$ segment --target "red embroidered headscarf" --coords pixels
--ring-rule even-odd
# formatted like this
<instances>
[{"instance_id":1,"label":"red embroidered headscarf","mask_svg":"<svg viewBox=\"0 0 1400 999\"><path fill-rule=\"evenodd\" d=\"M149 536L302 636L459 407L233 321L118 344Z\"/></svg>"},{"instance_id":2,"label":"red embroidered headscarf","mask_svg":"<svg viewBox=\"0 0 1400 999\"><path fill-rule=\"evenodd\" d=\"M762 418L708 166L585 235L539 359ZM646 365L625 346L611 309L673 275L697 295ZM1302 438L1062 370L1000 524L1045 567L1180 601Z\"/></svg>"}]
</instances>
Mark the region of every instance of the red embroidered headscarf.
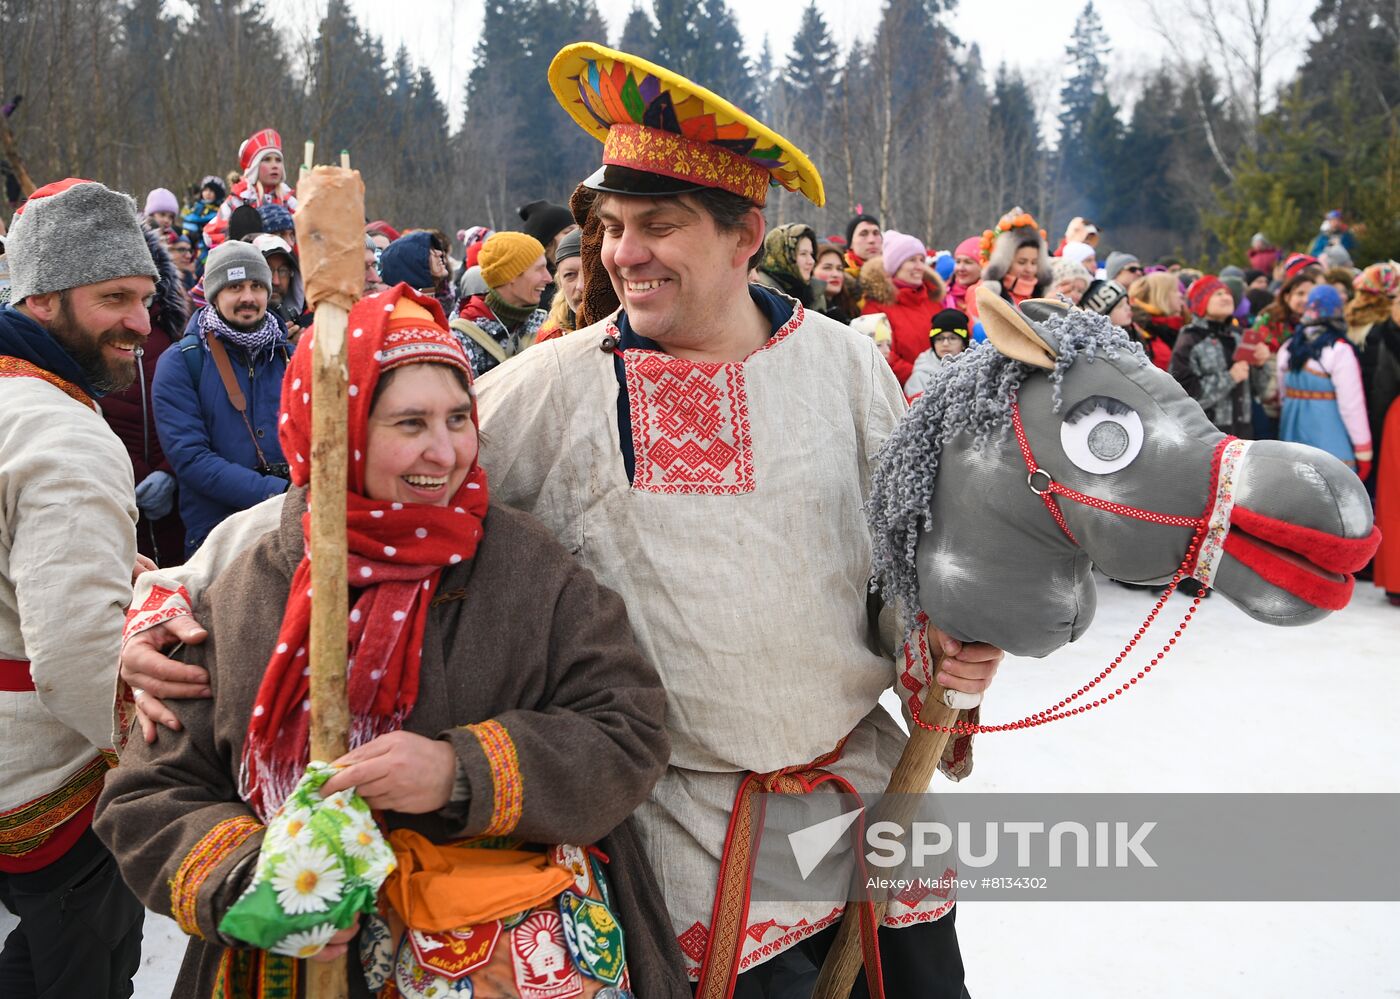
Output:
<instances>
[{"instance_id":1,"label":"red embroidered headscarf","mask_svg":"<svg viewBox=\"0 0 1400 999\"><path fill-rule=\"evenodd\" d=\"M347 624L351 748L400 728L416 703L424 631L431 601L443 568L474 556L488 504L486 476L477 462L446 507L375 500L364 494L369 414L377 385L385 370L417 363L443 363L472 375L469 360L436 301L402 285L361 300L348 314L347 345L349 380L347 518L349 580L352 606ZM309 635L312 594L308 551L295 571L276 645L256 697L240 768L240 795L265 821L293 789L309 759ZM283 385L280 439L294 485L307 485L310 473L313 330L289 364ZM303 536L309 538L310 512L303 517Z\"/></svg>"}]
</instances>

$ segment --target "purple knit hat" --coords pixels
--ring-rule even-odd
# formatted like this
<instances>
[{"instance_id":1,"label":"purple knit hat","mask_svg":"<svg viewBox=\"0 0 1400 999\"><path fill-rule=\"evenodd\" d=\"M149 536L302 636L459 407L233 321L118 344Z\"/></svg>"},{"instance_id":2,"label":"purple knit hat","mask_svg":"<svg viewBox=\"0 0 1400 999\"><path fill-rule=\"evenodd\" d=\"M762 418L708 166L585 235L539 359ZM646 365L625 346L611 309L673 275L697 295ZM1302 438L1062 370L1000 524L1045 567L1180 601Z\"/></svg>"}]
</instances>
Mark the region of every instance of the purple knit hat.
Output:
<instances>
[{"instance_id":1,"label":"purple knit hat","mask_svg":"<svg viewBox=\"0 0 1400 999\"><path fill-rule=\"evenodd\" d=\"M164 188L157 188L149 191L145 204L144 214L148 216L155 212L167 212L178 215L180 211L180 205L174 193Z\"/></svg>"},{"instance_id":2,"label":"purple knit hat","mask_svg":"<svg viewBox=\"0 0 1400 999\"><path fill-rule=\"evenodd\" d=\"M927 251L923 243L916 237L890 229L883 233L882 261L886 273L892 280L902 263L916 256L922 260L927 257Z\"/></svg>"}]
</instances>

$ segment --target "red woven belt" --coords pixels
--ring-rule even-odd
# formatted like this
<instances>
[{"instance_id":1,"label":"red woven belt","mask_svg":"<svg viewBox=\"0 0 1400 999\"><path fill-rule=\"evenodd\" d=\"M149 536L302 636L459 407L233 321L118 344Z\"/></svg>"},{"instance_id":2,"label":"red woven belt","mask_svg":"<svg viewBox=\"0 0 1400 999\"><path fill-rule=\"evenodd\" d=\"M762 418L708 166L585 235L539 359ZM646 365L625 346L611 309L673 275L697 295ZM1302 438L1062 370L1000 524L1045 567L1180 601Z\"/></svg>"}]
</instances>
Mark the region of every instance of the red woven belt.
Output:
<instances>
[{"instance_id":1,"label":"red woven belt","mask_svg":"<svg viewBox=\"0 0 1400 999\"><path fill-rule=\"evenodd\" d=\"M35 687L30 672L30 663L26 660L14 660L0 659L0 691L13 692L25 692L34 691Z\"/></svg>"}]
</instances>

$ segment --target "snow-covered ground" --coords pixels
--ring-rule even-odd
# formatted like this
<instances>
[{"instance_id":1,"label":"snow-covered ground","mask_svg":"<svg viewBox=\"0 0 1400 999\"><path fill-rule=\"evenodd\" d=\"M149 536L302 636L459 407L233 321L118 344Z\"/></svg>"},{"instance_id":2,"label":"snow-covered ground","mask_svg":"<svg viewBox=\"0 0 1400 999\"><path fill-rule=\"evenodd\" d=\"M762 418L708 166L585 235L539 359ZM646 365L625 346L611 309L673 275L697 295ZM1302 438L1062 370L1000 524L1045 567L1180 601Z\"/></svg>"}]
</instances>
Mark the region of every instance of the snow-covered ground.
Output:
<instances>
[{"instance_id":1,"label":"snow-covered ground","mask_svg":"<svg viewBox=\"0 0 1400 999\"><path fill-rule=\"evenodd\" d=\"M1026 732L978 737L975 773L955 789L959 792L1325 791L1400 792L1400 726L1392 713L1400 706L1400 614L1369 584L1359 583L1352 607L1308 628L1283 630L1254 623L1217 595L1204 604L1178 649L1127 697L1085 716ZM1400 904L975 902L960 907L958 927L971 993L979 999L1025 996L1101 999L1266 996L1384 997L1400 995ZM1101 581L1098 618L1086 638L1045 660L1007 660L984 708L984 721L1011 720L1056 702L1108 663L1151 606L1153 596ZM169 996L185 943L171 921L152 914L146 922L145 956L136 989L138 999ZM1167 607L1180 615L1185 599L1177 596ZM0 935L14 922L0 909Z\"/></svg>"},{"instance_id":2,"label":"snow-covered ground","mask_svg":"<svg viewBox=\"0 0 1400 999\"><path fill-rule=\"evenodd\" d=\"M1092 713L1025 732L977 737L974 773L955 788L961 792L1400 792L1400 615L1370 583L1359 583L1351 607L1307 628L1274 628L1254 622L1218 595L1204 602L1177 649L1126 697ZM1379 997L1400 995L1400 903L1099 903L971 902L960 907L958 929L970 993L979 999L1015 996L1150 997ZM1085 638L1044 660L1007 660L982 709L987 723L1013 720L1057 702L1109 664L1150 608L1155 595L1128 590L1099 578L1099 615ZM1179 620L1187 598L1177 596L1156 632Z\"/></svg>"}]
</instances>

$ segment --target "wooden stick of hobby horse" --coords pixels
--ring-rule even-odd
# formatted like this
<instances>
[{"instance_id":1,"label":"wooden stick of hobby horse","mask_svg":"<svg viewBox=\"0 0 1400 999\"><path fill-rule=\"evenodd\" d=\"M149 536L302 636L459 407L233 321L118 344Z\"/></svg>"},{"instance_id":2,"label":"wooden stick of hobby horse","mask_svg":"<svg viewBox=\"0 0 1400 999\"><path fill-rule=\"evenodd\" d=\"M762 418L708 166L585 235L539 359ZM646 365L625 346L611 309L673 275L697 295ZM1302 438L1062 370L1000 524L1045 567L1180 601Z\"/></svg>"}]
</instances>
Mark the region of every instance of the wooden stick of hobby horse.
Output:
<instances>
[{"instance_id":1,"label":"wooden stick of hobby horse","mask_svg":"<svg viewBox=\"0 0 1400 999\"><path fill-rule=\"evenodd\" d=\"M929 730L914 726L907 744L893 772L877 815L871 816L870 821L892 820L906 829L917 809L918 795L927 792L950 737L949 733ZM854 902L848 902L838 933L826 957L813 993L813 999L847 999L863 963L858 905ZM950 727L958 716L958 709L945 706L943 688L935 683L924 700L922 720L929 724ZM875 902L874 921L878 929L886 911L888 902ZM941 652L935 652L934 673L942 657Z\"/></svg>"},{"instance_id":2,"label":"wooden stick of hobby horse","mask_svg":"<svg viewBox=\"0 0 1400 999\"><path fill-rule=\"evenodd\" d=\"M349 714L346 689L348 600L346 517L347 452L347 377L345 341L348 309L363 292L363 185L358 174L345 168L318 167L300 175L295 226L308 300L316 312L310 344L302 346L313 348L310 541L313 601L310 631L310 759L330 762L348 749ZM349 995L344 961L307 963L307 999L344 999Z\"/></svg>"}]
</instances>

